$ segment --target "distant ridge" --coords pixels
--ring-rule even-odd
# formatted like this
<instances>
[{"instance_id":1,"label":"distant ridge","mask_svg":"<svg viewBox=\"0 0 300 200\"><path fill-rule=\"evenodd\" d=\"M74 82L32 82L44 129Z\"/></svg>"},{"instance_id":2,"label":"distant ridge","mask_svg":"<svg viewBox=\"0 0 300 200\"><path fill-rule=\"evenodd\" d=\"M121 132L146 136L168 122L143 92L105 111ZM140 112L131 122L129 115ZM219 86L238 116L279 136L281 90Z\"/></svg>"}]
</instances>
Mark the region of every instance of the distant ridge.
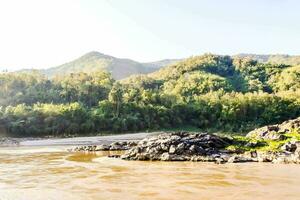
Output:
<instances>
[{"instance_id":1,"label":"distant ridge","mask_svg":"<svg viewBox=\"0 0 300 200\"><path fill-rule=\"evenodd\" d=\"M88 73L92 73L101 70L107 71L111 73L114 79L118 80L126 78L132 75L144 74L148 74L157 71L163 67L177 63L184 59L167 59L151 62L144 63L125 58L119 58L101 53L96 51L92 51L74 60L58 66L40 70L36 70L40 72L50 78L57 76L66 74L83 72ZM263 63L281 64L292 65L300 65L300 56L283 54L253 54L241 53L230 57L234 58L238 57L243 58L249 58L257 61ZM19 71L26 72L35 70L36 69L25 69Z\"/></svg>"},{"instance_id":2,"label":"distant ridge","mask_svg":"<svg viewBox=\"0 0 300 200\"><path fill-rule=\"evenodd\" d=\"M122 58L118 58L95 51L92 51L74 60L56 67L45 69L40 71L48 77L53 77L58 75L65 74L76 73L81 72L92 73L96 71L103 70L110 72L115 79L119 80L135 74L145 74L153 72L162 67L168 65L177 61L176 59L170 59L147 63L141 63L130 59Z\"/></svg>"},{"instance_id":3,"label":"distant ridge","mask_svg":"<svg viewBox=\"0 0 300 200\"><path fill-rule=\"evenodd\" d=\"M247 57L251 59L256 60L259 62L265 63L280 64L295 65L299 65L300 63L300 56L296 55L280 54L249 54L243 53L233 56L234 57L238 57L245 58Z\"/></svg>"}]
</instances>

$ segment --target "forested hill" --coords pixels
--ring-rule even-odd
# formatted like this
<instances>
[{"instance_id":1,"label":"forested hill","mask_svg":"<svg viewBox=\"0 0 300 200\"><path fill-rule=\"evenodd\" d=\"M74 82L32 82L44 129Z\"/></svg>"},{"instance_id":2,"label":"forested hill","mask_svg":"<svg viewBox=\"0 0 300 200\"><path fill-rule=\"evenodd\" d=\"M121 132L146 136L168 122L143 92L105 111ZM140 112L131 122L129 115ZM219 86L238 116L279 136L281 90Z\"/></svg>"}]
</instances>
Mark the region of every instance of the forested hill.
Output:
<instances>
[{"instance_id":1,"label":"forested hill","mask_svg":"<svg viewBox=\"0 0 300 200\"><path fill-rule=\"evenodd\" d=\"M264 55L260 54L239 54L233 57L245 58L249 58L255 60L256 60L259 62L265 63L280 64L295 65L299 65L300 63L300 56L293 56L285 54L268 54Z\"/></svg>"},{"instance_id":2,"label":"forested hill","mask_svg":"<svg viewBox=\"0 0 300 200\"><path fill-rule=\"evenodd\" d=\"M154 130L158 130L167 128L194 127L207 130L246 131L262 125L275 123L300 116L300 65L294 65L263 63L247 58L224 56L207 54L199 56L194 56L163 68L155 72L145 75L135 75L120 81L115 81L107 71L99 71L91 74L85 73L74 73L52 79L48 79L38 72L26 73L6 73L0 74L0 124L1 132L9 135L26 136L61 135L67 135L97 133L105 131L116 132Z\"/></svg>"},{"instance_id":3,"label":"forested hill","mask_svg":"<svg viewBox=\"0 0 300 200\"><path fill-rule=\"evenodd\" d=\"M205 94L217 92L226 93L238 92L241 93L251 93L264 92L269 94L273 94L284 91L297 91L300 87L300 65L296 66L292 66L283 64L274 64L266 63L266 64L247 58L232 58L228 56L221 56L209 54L192 57L172 65L163 68L150 74L142 76L134 76L121 82L125 83L150 82L160 83L160 92L167 95L171 95L178 100L185 101L189 99L195 100Z\"/></svg>"},{"instance_id":4,"label":"forested hill","mask_svg":"<svg viewBox=\"0 0 300 200\"><path fill-rule=\"evenodd\" d=\"M96 72L100 70L104 70L111 73L113 78L117 80L122 79L134 74L145 74L154 71L163 66L176 62L178 60L172 59L159 61L155 62L147 63L141 63L133 60L127 59L118 58L93 51L94 52L90 52L75 60L59 66L43 70L40 71L48 77L54 77L58 75L65 74L77 73L81 72L90 73Z\"/></svg>"}]
</instances>

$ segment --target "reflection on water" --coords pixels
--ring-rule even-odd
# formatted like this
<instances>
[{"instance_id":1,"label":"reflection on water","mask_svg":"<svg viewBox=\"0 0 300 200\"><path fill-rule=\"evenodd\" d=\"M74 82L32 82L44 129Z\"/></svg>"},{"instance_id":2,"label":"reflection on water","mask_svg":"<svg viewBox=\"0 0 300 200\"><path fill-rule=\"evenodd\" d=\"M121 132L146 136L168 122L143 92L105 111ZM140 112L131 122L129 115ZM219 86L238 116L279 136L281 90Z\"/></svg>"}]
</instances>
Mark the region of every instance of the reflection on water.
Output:
<instances>
[{"instance_id":1,"label":"reflection on water","mask_svg":"<svg viewBox=\"0 0 300 200\"><path fill-rule=\"evenodd\" d=\"M128 161L112 158L107 158L105 152L95 154L73 153L67 152L64 147L47 148L35 147L28 147L24 148L0 148L0 199L26 200L45 199L70 199L74 200L105 199L284 199L299 199L300 193L299 187L300 183L300 166L294 165L250 164L231 164L219 165L207 163L177 162L150 162Z\"/></svg>"}]
</instances>

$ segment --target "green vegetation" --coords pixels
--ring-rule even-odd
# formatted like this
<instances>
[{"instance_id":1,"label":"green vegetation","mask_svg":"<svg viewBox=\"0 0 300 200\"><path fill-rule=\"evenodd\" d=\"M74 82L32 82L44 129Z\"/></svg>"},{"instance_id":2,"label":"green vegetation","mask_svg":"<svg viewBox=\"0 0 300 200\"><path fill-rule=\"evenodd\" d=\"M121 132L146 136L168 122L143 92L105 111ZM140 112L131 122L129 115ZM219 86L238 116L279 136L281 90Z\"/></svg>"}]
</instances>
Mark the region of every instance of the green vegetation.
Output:
<instances>
[{"instance_id":1,"label":"green vegetation","mask_svg":"<svg viewBox=\"0 0 300 200\"><path fill-rule=\"evenodd\" d=\"M285 144L292 141L300 141L300 130L295 130L290 133L282 134L284 135L286 139L282 140L267 140L251 138L246 137L242 136L233 136L234 142L235 143L231 145L226 148L228 150L242 152L252 151L271 152L282 152L281 147Z\"/></svg>"},{"instance_id":2,"label":"green vegetation","mask_svg":"<svg viewBox=\"0 0 300 200\"><path fill-rule=\"evenodd\" d=\"M51 135L55 136L96 133L105 131L118 132L128 132L154 130L180 129L185 126L197 130L210 130L235 132L246 131L262 125L275 123L300 116L300 78L299 67L281 64L262 63L246 58L236 58L208 54L201 56L192 57L161 69L148 75L136 75L120 81L115 81L109 73L102 71L92 71L88 73L73 73L49 79L37 72L17 73L0 73L0 130L8 135L15 136L40 136Z\"/></svg>"}]
</instances>

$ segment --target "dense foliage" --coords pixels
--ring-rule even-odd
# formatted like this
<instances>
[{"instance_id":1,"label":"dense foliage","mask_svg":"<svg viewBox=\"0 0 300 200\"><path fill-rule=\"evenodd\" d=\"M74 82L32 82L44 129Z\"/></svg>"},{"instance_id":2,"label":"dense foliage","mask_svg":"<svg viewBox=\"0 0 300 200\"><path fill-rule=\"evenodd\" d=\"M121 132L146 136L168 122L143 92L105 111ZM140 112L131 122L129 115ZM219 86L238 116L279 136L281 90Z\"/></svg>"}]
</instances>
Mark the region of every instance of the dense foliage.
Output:
<instances>
[{"instance_id":1,"label":"dense foliage","mask_svg":"<svg viewBox=\"0 0 300 200\"><path fill-rule=\"evenodd\" d=\"M207 54L202 56L196 56L166 67L149 75L136 75L120 81L114 81L108 72L78 73L48 79L36 72L24 73L6 73L0 74L0 132L15 136L40 136L51 135L55 136L81 134L99 133L104 131L121 132L165 129L169 128L191 126L203 129L208 129L232 131L245 131L261 125L283 121L300 115L300 67L281 64L265 64L246 58L234 58Z\"/></svg>"}]
</instances>

